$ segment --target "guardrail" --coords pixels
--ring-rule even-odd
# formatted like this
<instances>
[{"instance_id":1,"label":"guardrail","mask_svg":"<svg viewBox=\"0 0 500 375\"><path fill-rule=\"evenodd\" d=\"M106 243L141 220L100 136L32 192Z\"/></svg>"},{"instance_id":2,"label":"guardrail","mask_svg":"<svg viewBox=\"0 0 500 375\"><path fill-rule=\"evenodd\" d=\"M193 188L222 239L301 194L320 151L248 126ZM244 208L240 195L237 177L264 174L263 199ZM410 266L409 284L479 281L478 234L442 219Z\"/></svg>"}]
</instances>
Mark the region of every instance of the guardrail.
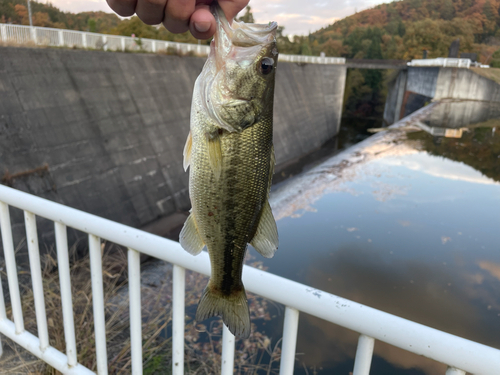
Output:
<instances>
[{"instance_id":1,"label":"guardrail","mask_svg":"<svg viewBox=\"0 0 500 375\"><path fill-rule=\"evenodd\" d=\"M73 47L95 49L100 49L114 51L142 51L154 53L164 51L174 51L180 54L194 53L199 56L208 56L210 49L208 45L181 43L161 40L156 40L144 38L134 38L130 37L60 29L8 24L0 24L0 40L4 43L12 42L18 44L32 44L59 47ZM295 55L279 54L279 61L289 62L323 64L345 64L345 58L335 57Z\"/></svg>"},{"instance_id":2,"label":"guardrail","mask_svg":"<svg viewBox=\"0 0 500 375\"><path fill-rule=\"evenodd\" d=\"M7 318L2 289L0 284L0 333L8 337L59 371L66 374L92 374L90 370L77 362L75 333L69 272L67 226L88 233L95 331L95 339L98 374L107 374L107 362L101 255L101 238L128 248L132 374L142 374L142 345L140 295L140 252L173 264L172 329L173 374L184 374L184 328L185 268L208 276L211 269L206 251L195 257L185 252L177 242L166 239L10 188L0 185L0 225L14 322ZM360 333L353 371L353 375L369 375L375 339L449 365L446 375L462 375L466 372L485 375L497 375L500 368L500 350L461 338L339 297L245 265L243 273L243 281L248 291L285 305L284 325L280 369L280 375L293 374L299 316L299 312L304 312ZM66 349L66 354L62 353L49 345L40 264L35 215L54 221L57 256L60 279ZM25 222L36 314L38 337L24 330L23 318L9 211L9 205L24 211ZM224 325L221 372L225 375L233 374L235 342L234 337Z\"/></svg>"},{"instance_id":3,"label":"guardrail","mask_svg":"<svg viewBox=\"0 0 500 375\"><path fill-rule=\"evenodd\" d=\"M466 68L468 69L472 67L489 68L489 66L477 62L473 62L469 59L459 58L437 58L433 59L415 59L410 62L408 62L408 66L423 67L449 67Z\"/></svg>"}]
</instances>

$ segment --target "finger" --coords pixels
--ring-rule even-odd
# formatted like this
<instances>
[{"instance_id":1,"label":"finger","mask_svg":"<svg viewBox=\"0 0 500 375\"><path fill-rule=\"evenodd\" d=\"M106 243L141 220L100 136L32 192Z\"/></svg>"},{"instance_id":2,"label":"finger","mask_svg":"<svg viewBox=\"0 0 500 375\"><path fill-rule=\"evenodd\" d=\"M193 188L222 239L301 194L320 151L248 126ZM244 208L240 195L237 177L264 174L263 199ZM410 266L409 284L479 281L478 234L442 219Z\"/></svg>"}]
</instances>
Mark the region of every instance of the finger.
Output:
<instances>
[{"instance_id":1,"label":"finger","mask_svg":"<svg viewBox=\"0 0 500 375\"><path fill-rule=\"evenodd\" d=\"M135 12L135 11L137 0L107 0L107 2L111 9L119 15L125 17L132 16Z\"/></svg>"},{"instance_id":2,"label":"finger","mask_svg":"<svg viewBox=\"0 0 500 375\"><path fill-rule=\"evenodd\" d=\"M219 4L229 22L231 23L235 16L243 9L248 5L249 1L250 0L219 0Z\"/></svg>"},{"instance_id":3,"label":"finger","mask_svg":"<svg viewBox=\"0 0 500 375\"><path fill-rule=\"evenodd\" d=\"M149 25L155 25L159 24L163 21L164 17L167 0L138 0L135 11L138 17L145 23Z\"/></svg>"},{"instance_id":4,"label":"finger","mask_svg":"<svg viewBox=\"0 0 500 375\"><path fill-rule=\"evenodd\" d=\"M195 0L168 0L165 11L165 17L163 23L168 30L174 33L182 33L189 30L189 21L191 16L195 10Z\"/></svg>"},{"instance_id":5,"label":"finger","mask_svg":"<svg viewBox=\"0 0 500 375\"><path fill-rule=\"evenodd\" d=\"M214 35L216 28L215 21L214 17L210 11L209 5L205 4L197 4L195 12L192 15L190 21L189 28L194 37L198 39L208 39Z\"/></svg>"}]
</instances>

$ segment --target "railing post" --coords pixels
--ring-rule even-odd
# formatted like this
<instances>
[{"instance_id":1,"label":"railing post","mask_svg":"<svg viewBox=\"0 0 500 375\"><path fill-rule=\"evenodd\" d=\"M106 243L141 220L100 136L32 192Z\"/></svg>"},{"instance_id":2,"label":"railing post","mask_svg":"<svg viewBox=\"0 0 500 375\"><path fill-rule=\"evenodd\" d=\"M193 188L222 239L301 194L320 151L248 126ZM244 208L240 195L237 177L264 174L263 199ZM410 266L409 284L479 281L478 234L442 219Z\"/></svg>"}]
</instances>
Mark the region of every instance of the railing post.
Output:
<instances>
[{"instance_id":1,"label":"railing post","mask_svg":"<svg viewBox=\"0 0 500 375\"><path fill-rule=\"evenodd\" d=\"M107 36L103 36L103 50L106 51L108 50L107 41Z\"/></svg>"},{"instance_id":2,"label":"railing post","mask_svg":"<svg viewBox=\"0 0 500 375\"><path fill-rule=\"evenodd\" d=\"M74 320L71 287L69 263L67 232L66 226L55 221L55 234L58 266L60 286L61 296L61 301L63 317L64 332L66 345L66 352L68 360L68 366L76 366L77 362L76 341L75 337Z\"/></svg>"},{"instance_id":3,"label":"railing post","mask_svg":"<svg viewBox=\"0 0 500 375\"><path fill-rule=\"evenodd\" d=\"M156 53L156 42L154 39L152 42L152 52L155 53Z\"/></svg>"},{"instance_id":4,"label":"railing post","mask_svg":"<svg viewBox=\"0 0 500 375\"><path fill-rule=\"evenodd\" d=\"M295 355L297 335L298 330L299 312L298 310L287 306L285 309L282 348L281 362L279 375L291 375L294 371Z\"/></svg>"},{"instance_id":5,"label":"railing post","mask_svg":"<svg viewBox=\"0 0 500 375\"><path fill-rule=\"evenodd\" d=\"M59 44L60 47L64 46L64 41L63 30L58 30Z\"/></svg>"},{"instance_id":6,"label":"railing post","mask_svg":"<svg viewBox=\"0 0 500 375\"><path fill-rule=\"evenodd\" d=\"M3 291L3 285L1 275L0 277L0 321L7 319L6 311L5 302ZM1 339L1 334L0 336L0 358L3 354L3 347Z\"/></svg>"},{"instance_id":7,"label":"railing post","mask_svg":"<svg viewBox=\"0 0 500 375\"><path fill-rule=\"evenodd\" d=\"M103 289L101 243L100 238L92 234L89 234L89 247L92 289L92 299L94 318L94 326L96 351L97 373L100 374L107 374L107 359L106 336L106 332L104 310L104 296Z\"/></svg>"},{"instance_id":8,"label":"railing post","mask_svg":"<svg viewBox=\"0 0 500 375\"><path fill-rule=\"evenodd\" d=\"M233 375L234 363L235 341L235 337L228 329L225 324L223 324L222 347L221 370L221 375Z\"/></svg>"},{"instance_id":9,"label":"railing post","mask_svg":"<svg viewBox=\"0 0 500 375\"><path fill-rule=\"evenodd\" d=\"M173 269L172 315L172 375L184 375L184 343L185 311L185 269L182 267L174 264Z\"/></svg>"},{"instance_id":10,"label":"railing post","mask_svg":"<svg viewBox=\"0 0 500 375\"><path fill-rule=\"evenodd\" d=\"M82 44L83 48L85 48L86 50L87 46L87 34L88 33L84 32L82 34Z\"/></svg>"},{"instance_id":11,"label":"railing post","mask_svg":"<svg viewBox=\"0 0 500 375\"><path fill-rule=\"evenodd\" d=\"M125 37L122 37L120 38L122 51L125 51L126 48Z\"/></svg>"},{"instance_id":12,"label":"railing post","mask_svg":"<svg viewBox=\"0 0 500 375\"><path fill-rule=\"evenodd\" d=\"M40 341L40 349L42 352L46 350L49 345L49 340L45 307L43 284L41 269L39 248L36 222L36 218L34 214L26 211L24 211L28 250L30 267L33 289L38 336Z\"/></svg>"},{"instance_id":13,"label":"railing post","mask_svg":"<svg viewBox=\"0 0 500 375\"><path fill-rule=\"evenodd\" d=\"M358 345L354 364L353 375L369 375L373 355L374 343L374 339L363 334L359 336Z\"/></svg>"},{"instance_id":14,"label":"railing post","mask_svg":"<svg viewBox=\"0 0 500 375\"><path fill-rule=\"evenodd\" d=\"M138 251L128 248L128 269L129 289L130 323L131 347L131 371L133 375L141 375L143 370L142 354L141 305L141 298L140 259L140 254Z\"/></svg>"},{"instance_id":15,"label":"railing post","mask_svg":"<svg viewBox=\"0 0 500 375\"><path fill-rule=\"evenodd\" d=\"M7 270L8 284L10 295L13 317L14 315L15 333L20 335L24 330L24 326L18 279L14 248L11 225L9 209L8 205L3 202L0 202L0 227L4 252L5 263Z\"/></svg>"},{"instance_id":16,"label":"railing post","mask_svg":"<svg viewBox=\"0 0 500 375\"><path fill-rule=\"evenodd\" d=\"M0 25L0 29L2 38L2 42L7 42L7 26L5 24L1 24L3 25Z\"/></svg>"}]
</instances>

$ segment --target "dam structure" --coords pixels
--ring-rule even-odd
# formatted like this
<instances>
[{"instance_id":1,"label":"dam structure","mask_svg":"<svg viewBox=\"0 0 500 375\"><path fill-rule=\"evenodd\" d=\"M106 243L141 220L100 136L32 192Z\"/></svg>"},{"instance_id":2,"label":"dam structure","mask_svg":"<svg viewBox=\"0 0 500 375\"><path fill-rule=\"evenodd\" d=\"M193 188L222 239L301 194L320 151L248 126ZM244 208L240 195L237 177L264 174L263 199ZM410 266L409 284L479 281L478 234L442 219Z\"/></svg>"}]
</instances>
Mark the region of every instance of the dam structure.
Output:
<instances>
[{"instance_id":1,"label":"dam structure","mask_svg":"<svg viewBox=\"0 0 500 375\"><path fill-rule=\"evenodd\" d=\"M0 59L0 179L2 184L115 221L138 228L145 228L172 214L187 211L190 207L188 192L188 174L182 169L182 152L189 129L190 106L194 83L204 64L206 58L168 55L43 48L1 47ZM318 148L338 133L340 127L347 68L394 69L400 72L389 89L384 116L386 123L391 124L431 101L449 97L469 99L499 98L500 85L467 69L410 66L400 61L368 61L285 55L279 62L276 82L274 112L274 140L277 170ZM90 44L89 33L56 30L55 44L66 45L69 38L65 33L78 36ZM109 36L108 43L115 37L117 50L127 45L132 38ZM53 231L48 228L45 232L48 240L53 237ZM1 25L2 38L7 35L6 26ZM143 42L153 52L159 47ZM14 217L14 221L22 222L22 217ZM39 38L41 28L34 28Z\"/></svg>"},{"instance_id":2,"label":"dam structure","mask_svg":"<svg viewBox=\"0 0 500 375\"><path fill-rule=\"evenodd\" d=\"M192 92L194 83L204 64L206 58L59 49L3 47L0 55L0 168L3 184L91 213L135 227L141 227L161 217L191 208L188 193L188 174L182 168L183 148L188 134ZM278 68L274 109L274 142L278 167L319 147L339 131L346 67L337 65L280 63Z\"/></svg>"}]
</instances>

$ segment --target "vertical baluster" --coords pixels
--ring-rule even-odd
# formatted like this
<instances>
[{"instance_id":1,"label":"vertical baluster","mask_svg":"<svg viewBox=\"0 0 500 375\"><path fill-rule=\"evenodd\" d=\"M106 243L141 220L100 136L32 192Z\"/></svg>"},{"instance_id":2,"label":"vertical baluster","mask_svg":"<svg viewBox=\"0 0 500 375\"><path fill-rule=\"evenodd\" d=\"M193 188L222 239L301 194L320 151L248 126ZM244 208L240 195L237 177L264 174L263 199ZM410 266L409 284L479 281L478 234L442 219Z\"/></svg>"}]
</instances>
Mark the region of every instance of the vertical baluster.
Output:
<instances>
[{"instance_id":1,"label":"vertical baluster","mask_svg":"<svg viewBox=\"0 0 500 375\"><path fill-rule=\"evenodd\" d=\"M173 302L172 311L172 359L173 363L172 372L173 375L180 375L184 374L184 338L185 316L185 268L174 264L173 269L173 289L172 298Z\"/></svg>"},{"instance_id":2,"label":"vertical baluster","mask_svg":"<svg viewBox=\"0 0 500 375\"><path fill-rule=\"evenodd\" d=\"M40 341L40 350L44 351L49 345L49 340L45 307L44 296L43 283L42 279L38 238L37 233L36 218L34 214L26 211L24 211L25 222L27 238L27 243L29 255L29 259L31 274L33 289L38 336Z\"/></svg>"},{"instance_id":3,"label":"vertical baluster","mask_svg":"<svg viewBox=\"0 0 500 375\"><path fill-rule=\"evenodd\" d=\"M71 289L71 285L69 263L68 243L67 236L67 229L65 225L55 222L55 232L57 255L59 276L61 295L61 300L66 348L66 352L68 360L68 366L75 366L77 363L77 358L75 334L73 309Z\"/></svg>"},{"instance_id":4,"label":"vertical baluster","mask_svg":"<svg viewBox=\"0 0 500 375\"><path fill-rule=\"evenodd\" d=\"M129 289L130 322L131 348L131 369L133 375L141 375L143 370L142 359L142 329L141 325L142 321L141 314L141 297L140 260L140 254L138 251L128 248L128 267Z\"/></svg>"},{"instance_id":5,"label":"vertical baluster","mask_svg":"<svg viewBox=\"0 0 500 375\"><path fill-rule=\"evenodd\" d=\"M280 375L286 375L293 374L294 369L295 355L296 344L298 328L299 316L299 311L293 308L286 306L285 311L282 347L281 363L280 370Z\"/></svg>"},{"instance_id":6,"label":"vertical baluster","mask_svg":"<svg viewBox=\"0 0 500 375\"><path fill-rule=\"evenodd\" d=\"M8 205L0 201L0 226L6 266L11 303L15 326L16 334L21 334L24 330L24 326L19 288L16 263L15 256L11 225L9 209Z\"/></svg>"},{"instance_id":7,"label":"vertical baluster","mask_svg":"<svg viewBox=\"0 0 500 375\"><path fill-rule=\"evenodd\" d=\"M7 319L5 304L5 301L3 291L3 287L1 275L0 276L0 321ZM3 347L1 339L1 334L0 337L0 357L2 356L3 352Z\"/></svg>"},{"instance_id":8,"label":"vertical baluster","mask_svg":"<svg viewBox=\"0 0 500 375\"><path fill-rule=\"evenodd\" d=\"M368 375L370 371L371 363L373 354L374 344L374 339L365 335L360 335L358 342L358 345L356 353L354 366L353 375Z\"/></svg>"},{"instance_id":9,"label":"vertical baluster","mask_svg":"<svg viewBox=\"0 0 500 375\"><path fill-rule=\"evenodd\" d=\"M103 290L102 267L101 244L100 238L89 233L89 248L91 272L92 292L92 298L94 317L94 324L96 347L97 374L107 374L107 356L105 323L104 308L104 295Z\"/></svg>"},{"instance_id":10,"label":"vertical baluster","mask_svg":"<svg viewBox=\"0 0 500 375\"><path fill-rule=\"evenodd\" d=\"M222 341L223 339L222 347L221 370L221 375L233 375L234 364L235 342L235 337L228 329L224 323L223 325L223 332Z\"/></svg>"}]
</instances>

